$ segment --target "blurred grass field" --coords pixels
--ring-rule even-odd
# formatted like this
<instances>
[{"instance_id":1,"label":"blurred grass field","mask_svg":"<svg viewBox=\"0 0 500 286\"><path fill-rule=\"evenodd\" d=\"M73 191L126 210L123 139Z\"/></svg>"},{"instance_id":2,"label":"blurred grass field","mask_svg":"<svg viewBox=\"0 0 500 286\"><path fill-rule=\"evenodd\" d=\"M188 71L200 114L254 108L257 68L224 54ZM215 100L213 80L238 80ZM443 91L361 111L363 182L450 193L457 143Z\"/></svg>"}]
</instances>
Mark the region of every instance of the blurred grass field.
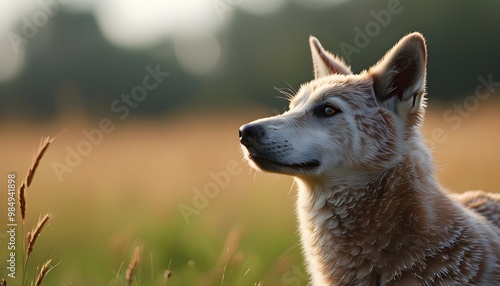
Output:
<instances>
[{"instance_id":1,"label":"blurred grass field","mask_svg":"<svg viewBox=\"0 0 500 286\"><path fill-rule=\"evenodd\" d=\"M69 148L75 148L85 138L81 131L96 128L99 122L66 116L52 123L14 122L0 122L2 162L0 168L4 183L9 172L16 172L18 186L25 176L41 137L56 134L67 128L66 133L53 144L42 161L27 196L27 230L36 224L39 215L48 211L55 215L37 243L27 275L33 276L35 267L51 257L57 265L46 278L44 285L125 285L125 272L135 247L144 244L143 254L133 285L253 285L260 282L264 285L306 285L294 211L295 191L290 177L256 173L243 162L236 133L240 125L257 118L272 115L267 109L249 109L244 112L234 111L228 114L194 112L151 121L114 121L115 131L103 135L103 140L69 173L63 173L61 182L53 168L54 162L65 163ZM423 131L427 139L437 127L443 130L447 139L432 143L438 176L444 187L457 192L473 189L481 189L492 192L500 191L500 103L491 100L465 118L457 129L442 119L447 108L432 108L428 111ZM7 248L2 241L0 252L0 276L6 276ZM235 171L224 184L213 179L229 168ZM210 198L196 202L196 192L211 187ZM195 210L187 219L178 208L182 205L191 207ZM6 187L1 186L0 203L6 204ZM8 285L21 285L21 278L7 279ZM2 222L0 232L5 234L6 214L0 214ZM171 278L164 279L166 269L172 272ZM23 238L18 234L18 247Z\"/></svg>"}]
</instances>

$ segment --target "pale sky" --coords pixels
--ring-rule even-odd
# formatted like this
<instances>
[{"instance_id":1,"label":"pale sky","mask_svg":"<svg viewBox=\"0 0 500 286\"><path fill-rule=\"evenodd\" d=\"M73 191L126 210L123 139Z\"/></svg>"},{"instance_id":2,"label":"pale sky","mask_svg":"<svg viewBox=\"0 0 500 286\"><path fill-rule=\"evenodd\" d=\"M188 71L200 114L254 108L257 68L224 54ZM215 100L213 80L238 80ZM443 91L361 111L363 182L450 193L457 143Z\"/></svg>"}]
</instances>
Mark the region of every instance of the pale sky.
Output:
<instances>
[{"instance_id":1,"label":"pale sky","mask_svg":"<svg viewBox=\"0 0 500 286\"><path fill-rule=\"evenodd\" d=\"M173 39L176 57L182 67L187 71L193 74L202 75L208 73L215 68L220 58L220 44L214 35L220 30L231 24L235 10L241 10L247 13L260 16L268 16L276 12L285 5L287 1L293 1L302 6L313 9L318 9L337 4L348 0L211 0L55 0L38 0L22 1L0 0L0 82L8 80L16 76L22 69L25 59L24 46L30 44L29 40L37 36L38 31L44 28L61 10L81 10L94 12L98 25L105 37L116 46L132 49L139 49L151 47L166 38ZM15 28L29 26L20 32Z\"/></svg>"}]
</instances>

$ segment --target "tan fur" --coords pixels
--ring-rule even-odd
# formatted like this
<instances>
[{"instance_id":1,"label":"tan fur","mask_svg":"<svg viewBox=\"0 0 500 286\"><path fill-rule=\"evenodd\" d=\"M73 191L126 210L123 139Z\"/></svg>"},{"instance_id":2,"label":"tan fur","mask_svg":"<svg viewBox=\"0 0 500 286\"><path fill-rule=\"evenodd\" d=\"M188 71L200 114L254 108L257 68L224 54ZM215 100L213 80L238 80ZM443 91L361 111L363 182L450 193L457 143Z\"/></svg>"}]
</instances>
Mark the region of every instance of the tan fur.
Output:
<instances>
[{"instance_id":1,"label":"tan fur","mask_svg":"<svg viewBox=\"0 0 500 286\"><path fill-rule=\"evenodd\" d=\"M299 187L297 209L303 248L313 285L500 285L500 195L476 191L459 195L447 193L436 181L432 159L419 130L425 110L426 47L424 38L416 32L405 37L374 66L356 75L340 60L325 50L316 38L310 38L315 79L302 86L290 103L290 110L281 115L255 121L240 127L240 139L246 157L253 166L261 170L294 176Z\"/></svg>"}]
</instances>

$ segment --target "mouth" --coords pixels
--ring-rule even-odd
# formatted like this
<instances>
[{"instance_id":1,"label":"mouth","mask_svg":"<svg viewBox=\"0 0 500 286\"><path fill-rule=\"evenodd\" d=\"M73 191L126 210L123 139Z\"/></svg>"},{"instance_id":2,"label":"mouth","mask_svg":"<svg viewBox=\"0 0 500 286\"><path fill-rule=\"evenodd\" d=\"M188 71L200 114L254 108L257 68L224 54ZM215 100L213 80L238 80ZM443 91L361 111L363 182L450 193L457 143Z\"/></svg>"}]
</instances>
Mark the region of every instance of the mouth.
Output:
<instances>
[{"instance_id":1,"label":"mouth","mask_svg":"<svg viewBox=\"0 0 500 286\"><path fill-rule=\"evenodd\" d=\"M274 160L267 157L251 153L249 153L248 156L257 166L264 170L271 171L279 171L283 168L291 169L299 171L300 170L311 170L316 168L320 166L320 161L315 159L308 161L296 163L285 163Z\"/></svg>"}]
</instances>

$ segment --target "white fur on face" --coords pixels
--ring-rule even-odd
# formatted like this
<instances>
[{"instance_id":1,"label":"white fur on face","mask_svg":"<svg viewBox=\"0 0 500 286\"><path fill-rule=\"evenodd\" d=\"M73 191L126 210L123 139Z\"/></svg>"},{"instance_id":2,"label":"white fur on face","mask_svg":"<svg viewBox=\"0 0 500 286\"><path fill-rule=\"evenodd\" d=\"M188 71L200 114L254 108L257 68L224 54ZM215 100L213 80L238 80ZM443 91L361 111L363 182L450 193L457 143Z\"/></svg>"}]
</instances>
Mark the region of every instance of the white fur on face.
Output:
<instances>
[{"instance_id":1,"label":"white fur on face","mask_svg":"<svg viewBox=\"0 0 500 286\"><path fill-rule=\"evenodd\" d=\"M255 121L249 124L260 124L266 131L266 136L260 141L260 147L265 150L265 155L285 164L298 164L312 160L320 162L320 166L314 169L286 168L275 168L267 169L263 166L253 165L265 171L277 172L297 176L311 176L317 179L346 179L351 173L376 172L395 164L399 157L398 153L402 144L393 144L403 140L404 134L402 129L403 123L398 122L398 117L380 107L373 92L371 79L365 74L360 75L333 75L314 80L302 86L297 94L290 104L290 110L280 115ZM324 105L330 105L338 109L338 113L331 117L322 116L316 113ZM246 157L250 159L249 152L244 148Z\"/></svg>"}]
</instances>

